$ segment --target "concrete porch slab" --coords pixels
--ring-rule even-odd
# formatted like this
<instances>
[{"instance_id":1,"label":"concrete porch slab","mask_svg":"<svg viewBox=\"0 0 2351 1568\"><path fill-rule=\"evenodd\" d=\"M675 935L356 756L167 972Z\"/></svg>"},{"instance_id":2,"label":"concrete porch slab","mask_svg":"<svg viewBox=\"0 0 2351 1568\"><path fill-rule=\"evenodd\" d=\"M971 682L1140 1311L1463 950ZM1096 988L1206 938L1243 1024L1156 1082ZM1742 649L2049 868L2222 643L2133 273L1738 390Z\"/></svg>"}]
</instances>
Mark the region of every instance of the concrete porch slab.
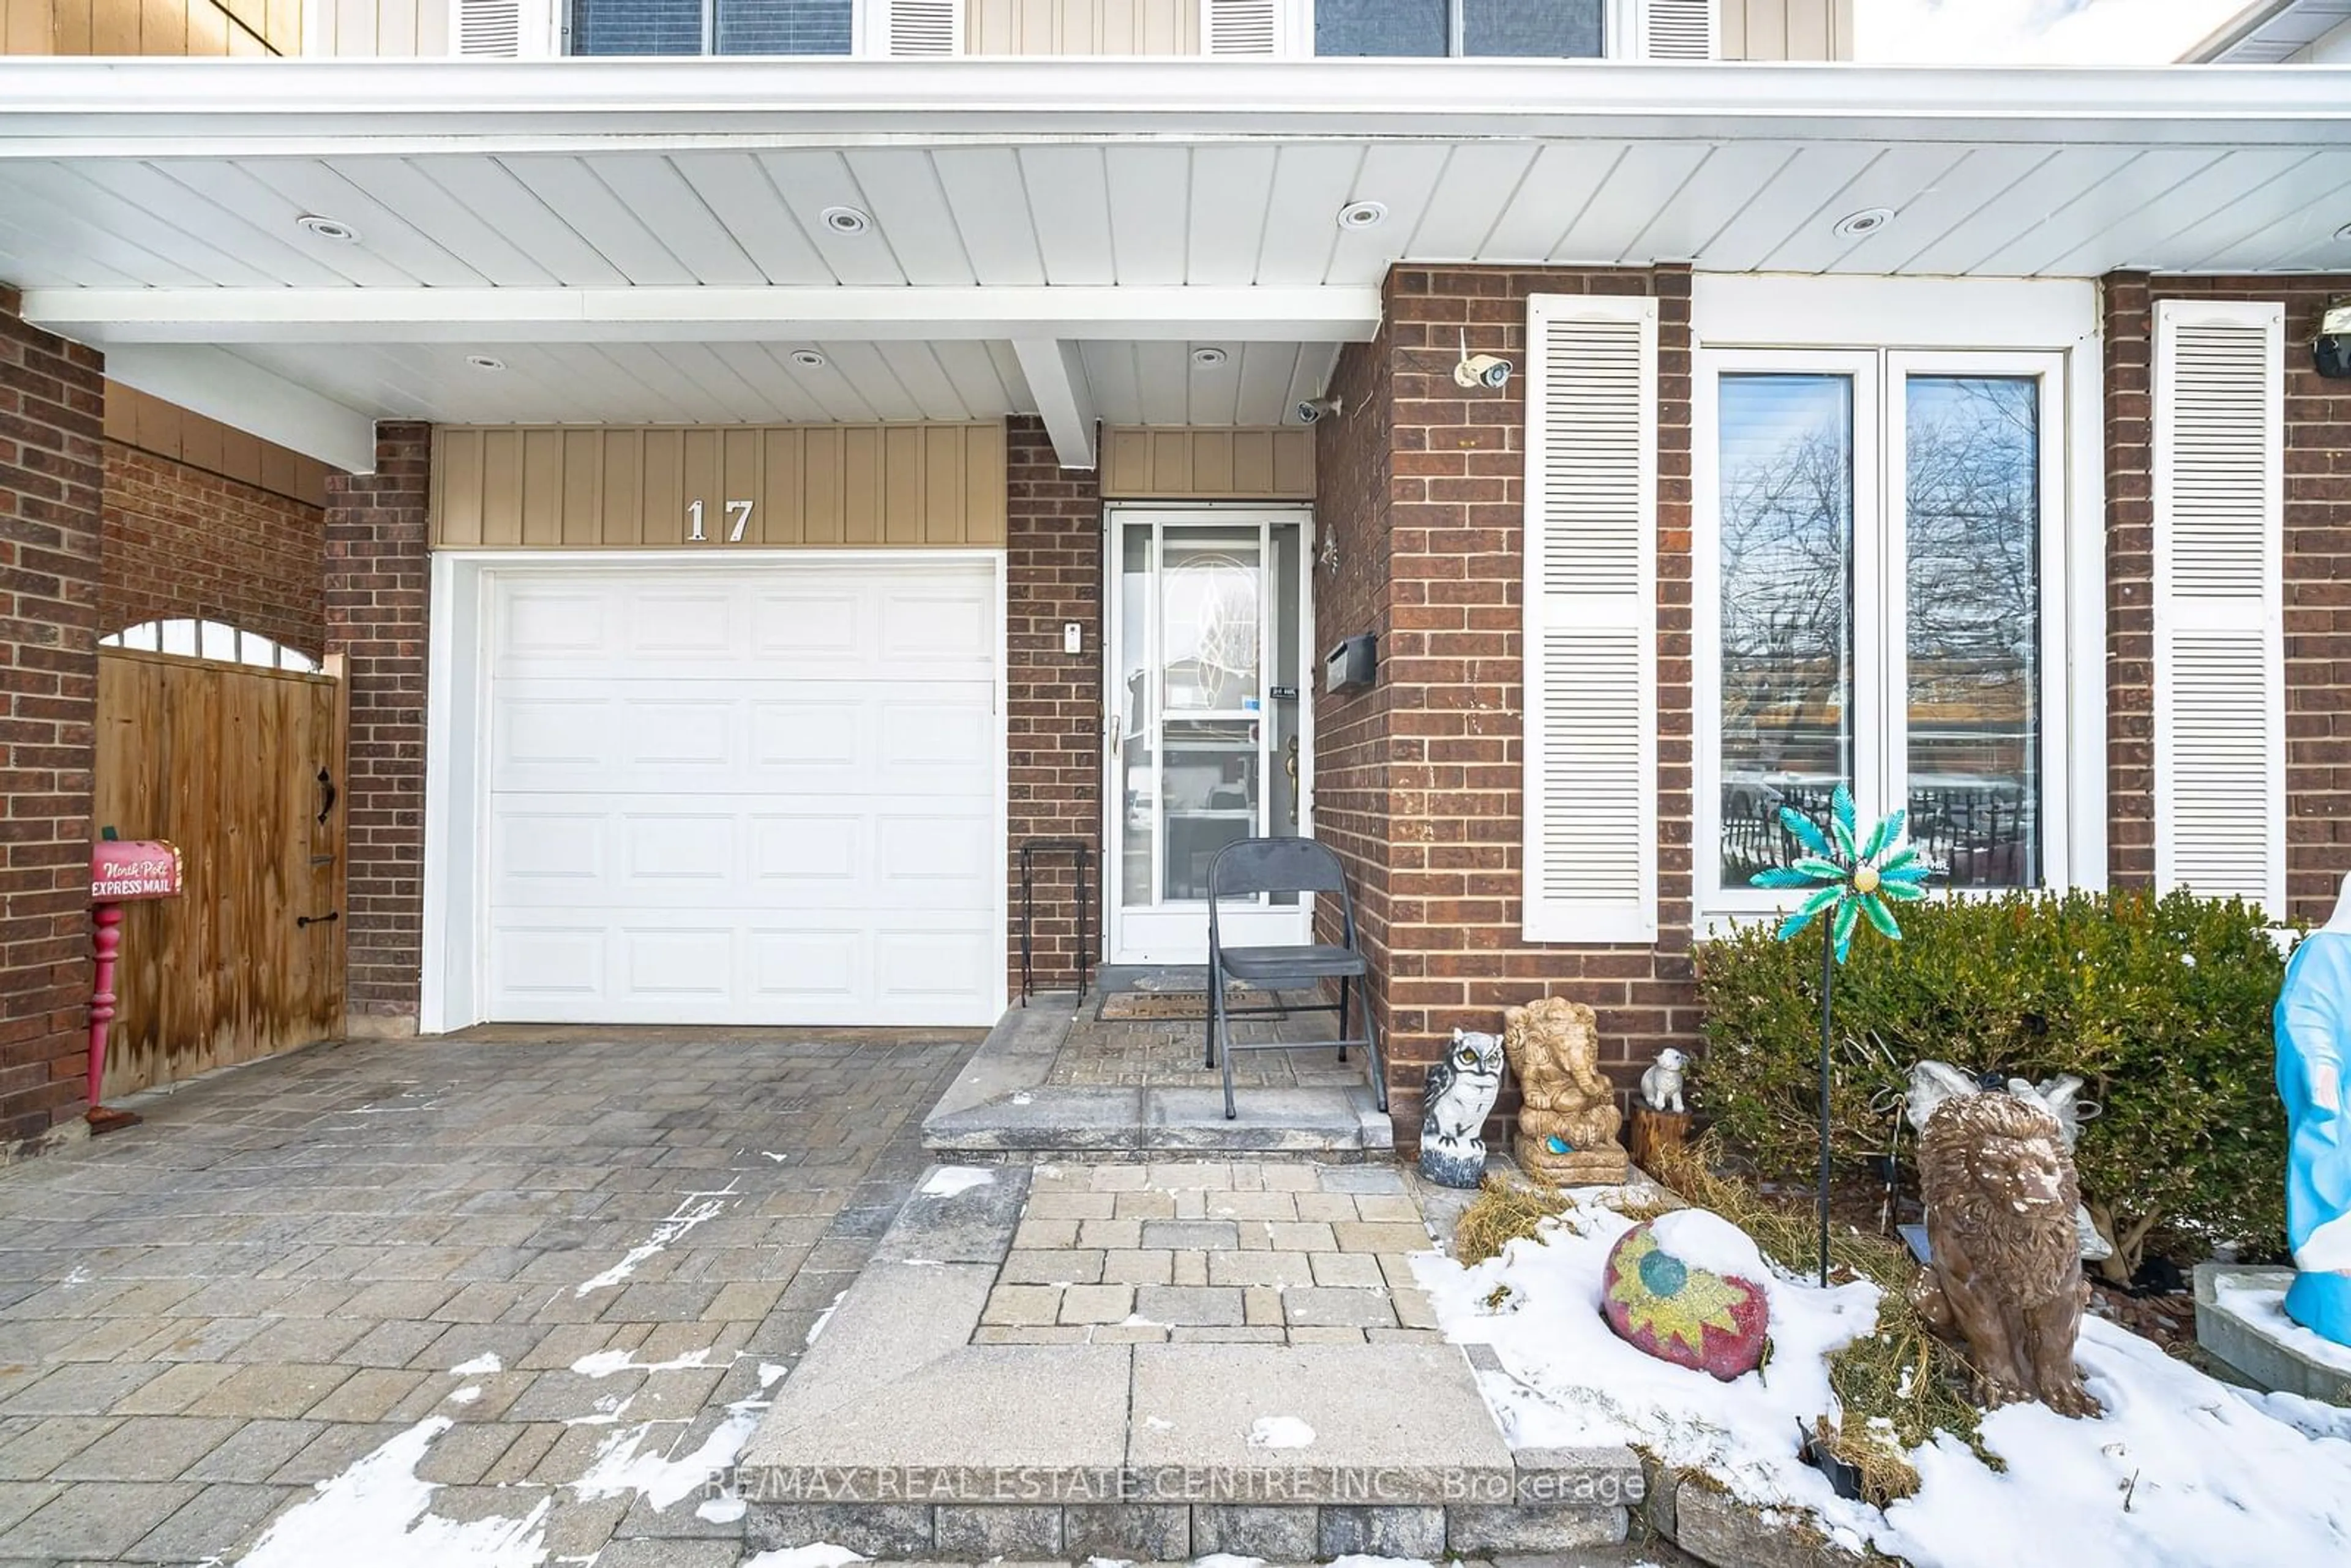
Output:
<instances>
[{"instance_id":1,"label":"concrete porch slab","mask_svg":"<svg viewBox=\"0 0 2351 1568\"><path fill-rule=\"evenodd\" d=\"M1143 1499L1282 1503L1510 1503L1517 1493L1514 1463L1458 1348L1446 1344L1185 1344L1143 1345L1135 1350L1133 1411L1126 1460ZM1204 1481L1228 1486L1233 1496L1204 1498L1196 1491Z\"/></svg>"},{"instance_id":2,"label":"concrete porch slab","mask_svg":"<svg viewBox=\"0 0 2351 1568\"><path fill-rule=\"evenodd\" d=\"M1020 1159L1058 1153L1127 1156L1170 1151L1218 1152L1350 1161L1393 1149L1393 1127L1367 1084L1301 1087L1245 1086L1237 1096L1238 1117L1225 1119L1220 1088L1183 1085L1058 1083L1051 1081L1053 1067L1076 1019L1077 998L1055 993L1009 1009L923 1124L925 1147L942 1158Z\"/></svg>"}]
</instances>

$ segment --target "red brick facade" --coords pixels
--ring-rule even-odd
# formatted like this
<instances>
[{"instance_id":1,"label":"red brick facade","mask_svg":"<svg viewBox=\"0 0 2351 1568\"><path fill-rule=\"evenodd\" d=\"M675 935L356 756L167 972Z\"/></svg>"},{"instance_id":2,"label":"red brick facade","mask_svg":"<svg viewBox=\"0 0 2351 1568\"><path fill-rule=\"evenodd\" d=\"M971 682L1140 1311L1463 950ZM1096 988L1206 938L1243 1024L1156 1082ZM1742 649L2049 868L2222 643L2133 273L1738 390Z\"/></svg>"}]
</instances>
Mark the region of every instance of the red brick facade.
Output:
<instances>
[{"instance_id":1,"label":"red brick facade","mask_svg":"<svg viewBox=\"0 0 2351 1568\"><path fill-rule=\"evenodd\" d=\"M1102 604L1102 504L1095 473L1062 469L1040 420L1016 417L1008 422L1008 616L1009 915L1007 952L1013 996L1019 982L1020 845L1037 838L1081 838L1093 852L1088 880L1089 946L1100 954ZM1033 976L1040 988L1071 987L1078 967L1076 890L1069 855L1040 858L1035 881ZM1081 653L1063 652L1064 626L1072 622L1083 627Z\"/></svg>"},{"instance_id":2,"label":"red brick facade","mask_svg":"<svg viewBox=\"0 0 2351 1568\"><path fill-rule=\"evenodd\" d=\"M2116 885L2146 885L2154 874L2152 737L2152 507L2150 382L2153 304L2165 298L2282 301L2285 308L2284 586L2289 914L2316 920L2331 913L2342 875L2351 869L2351 384L2318 378L2306 348L2327 301L2351 293L2351 277L2195 278L2119 274L2105 278L2109 876Z\"/></svg>"},{"instance_id":3,"label":"red brick facade","mask_svg":"<svg viewBox=\"0 0 2351 1568\"><path fill-rule=\"evenodd\" d=\"M1498 1030L1502 1007L1551 994L1587 1002L1598 1011L1604 1059L1625 1083L1663 1043L1688 1043L1698 1029L1689 956L1691 909L1689 277L1686 269L1522 270L1405 268L1390 273L1382 337L1344 352L1333 385L1352 405L1318 440L1321 523L1335 532L1339 561L1318 573L1318 626L1324 643L1363 630L1381 635L1379 682L1372 692L1322 702L1317 719L1318 821L1374 908L1385 964L1379 1000L1389 1030L1393 1109L1401 1142L1416 1136L1424 1069L1452 1028ZM1474 350L1525 360L1526 298L1532 293L1655 294L1661 301L1658 483L1659 939L1655 947L1530 945L1521 939L1522 600L1525 406L1522 378L1498 392L1463 392L1449 377L1465 326Z\"/></svg>"},{"instance_id":4,"label":"red brick facade","mask_svg":"<svg viewBox=\"0 0 2351 1568\"><path fill-rule=\"evenodd\" d=\"M324 617L327 650L346 654L350 712L345 788L348 830L346 1009L353 1032L413 1032L419 1009L422 940L427 627L429 569L428 499L432 427L418 422L378 424L375 473L330 476L325 518Z\"/></svg>"},{"instance_id":5,"label":"red brick facade","mask_svg":"<svg viewBox=\"0 0 2351 1568\"><path fill-rule=\"evenodd\" d=\"M99 608L102 632L153 620L186 618L221 622L273 640L316 658L324 647L323 572L324 516L322 509L114 441L105 443L104 570Z\"/></svg>"},{"instance_id":6,"label":"red brick facade","mask_svg":"<svg viewBox=\"0 0 2351 1568\"><path fill-rule=\"evenodd\" d=\"M0 789L7 802L0 834L0 1146L21 1145L80 1114L89 994L89 853L95 716L104 392L101 356L29 327L16 315L16 297L0 289Z\"/></svg>"}]
</instances>

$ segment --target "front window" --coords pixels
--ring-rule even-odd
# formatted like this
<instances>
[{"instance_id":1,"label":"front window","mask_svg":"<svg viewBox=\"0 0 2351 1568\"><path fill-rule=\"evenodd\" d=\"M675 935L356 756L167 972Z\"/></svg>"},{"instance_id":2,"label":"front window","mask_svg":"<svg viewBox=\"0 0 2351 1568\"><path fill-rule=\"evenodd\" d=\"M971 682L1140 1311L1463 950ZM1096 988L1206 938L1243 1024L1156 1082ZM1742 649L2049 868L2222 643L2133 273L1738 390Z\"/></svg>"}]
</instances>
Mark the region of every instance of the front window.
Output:
<instances>
[{"instance_id":1,"label":"front window","mask_svg":"<svg viewBox=\"0 0 2351 1568\"><path fill-rule=\"evenodd\" d=\"M1315 54L1325 57L1601 57L1604 52L1604 0L1313 0Z\"/></svg>"},{"instance_id":2,"label":"front window","mask_svg":"<svg viewBox=\"0 0 2351 1568\"><path fill-rule=\"evenodd\" d=\"M583 56L703 55L847 55L852 51L853 0L571 0L570 52Z\"/></svg>"},{"instance_id":3,"label":"front window","mask_svg":"<svg viewBox=\"0 0 2351 1568\"><path fill-rule=\"evenodd\" d=\"M2056 682L2049 666L2058 610L2044 564L2053 555L2055 357L1729 351L1709 355L1713 492L1701 497L1701 571L1707 572L1699 648L1712 727L1702 739L1703 898L1723 911L1762 905L1747 879L1797 854L1777 820L1783 805L1821 820L1836 783L1850 782L1865 816L1905 808L1913 841L1948 870L1938 881L1956 889L2047 886L2054 856L2047 728Z\"/></svg>"}]
</instances>

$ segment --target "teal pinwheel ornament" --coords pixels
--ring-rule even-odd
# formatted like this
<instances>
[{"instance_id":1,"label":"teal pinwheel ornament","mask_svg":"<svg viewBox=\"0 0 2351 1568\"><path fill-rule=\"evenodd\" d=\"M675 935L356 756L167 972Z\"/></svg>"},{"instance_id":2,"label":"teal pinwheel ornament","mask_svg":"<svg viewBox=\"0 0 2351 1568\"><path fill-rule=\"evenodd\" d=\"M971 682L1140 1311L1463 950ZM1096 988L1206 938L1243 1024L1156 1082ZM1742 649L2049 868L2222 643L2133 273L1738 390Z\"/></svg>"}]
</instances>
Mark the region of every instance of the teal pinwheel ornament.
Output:
<instances>
[{"instance_id":1,"label":"teal pinwheel ornament","mask_svg":"<svg viewBox=\"0 0 2351 1568\"><path fill-rule=\"evenodd\" d=\"M1901 842L1907 813L1899 809L1878 821L1865 840L1859 837L1855 804L1842 782L1834 789L1827 831L1792 807L1782 807L1779 820L1807 852L1788 865L1765 869L1750 878L1754 886L1776 890L1812 889L1811 895L1782 921L1777 935L1782 942L1792 938L1817 918L1827 916L1835 962L1844 962L1854 933L1864 917L1888 939L1900 941L1901 935L1892 905L1924 899L1926 883L1938 869L1916 850Z\"/></svg>"}]
</instances>

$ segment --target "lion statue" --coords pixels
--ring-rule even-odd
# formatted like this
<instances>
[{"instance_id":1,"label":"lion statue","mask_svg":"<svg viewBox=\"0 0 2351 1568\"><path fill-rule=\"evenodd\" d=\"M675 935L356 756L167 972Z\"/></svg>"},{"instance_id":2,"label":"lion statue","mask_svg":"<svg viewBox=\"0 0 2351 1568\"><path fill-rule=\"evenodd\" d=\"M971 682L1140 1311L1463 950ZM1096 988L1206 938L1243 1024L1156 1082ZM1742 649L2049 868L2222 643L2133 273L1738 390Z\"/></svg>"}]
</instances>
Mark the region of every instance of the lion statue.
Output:
<instances>
[{"instance_id":1,"label":"lion statue","mask_svg":"<svg viewBox=\"0 0 2351 1568\"><path fill-rule=\"evenodd\" d=\"M1594 1011L1586 1005L1552 997L1504 1010L1504 1050L1522 1092L1513 1154L1529 1176L1556 1186L1622 1183L1625 1179L1628 1155L1615 1138L1622 1120L1612 1085L1597 1066L1598 1040Z\"/></svg>"},{"instance_id":2,"label":"lion statue","mask_svg":"<svg viewBox=\"0 0 2351 1568\"><path fill-rule=\"evenodd\" d=\"M1911 1290L1913 1302L1930 1329L1961 1347L1976 1374L1978 1400L1988 1407L2035 1398L2064 1416L2086 1416L2099 1413L2074 1362L2074 1346L2091 1288L2082 1274L2074 1217L2079 1201L2078 1182L2058 1118L2041 1103L1997 1091L1950 1094L1922 1117L1919 1160L1932 1263Z\"/></svg>"}]
</instances>

